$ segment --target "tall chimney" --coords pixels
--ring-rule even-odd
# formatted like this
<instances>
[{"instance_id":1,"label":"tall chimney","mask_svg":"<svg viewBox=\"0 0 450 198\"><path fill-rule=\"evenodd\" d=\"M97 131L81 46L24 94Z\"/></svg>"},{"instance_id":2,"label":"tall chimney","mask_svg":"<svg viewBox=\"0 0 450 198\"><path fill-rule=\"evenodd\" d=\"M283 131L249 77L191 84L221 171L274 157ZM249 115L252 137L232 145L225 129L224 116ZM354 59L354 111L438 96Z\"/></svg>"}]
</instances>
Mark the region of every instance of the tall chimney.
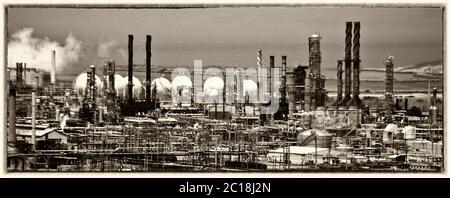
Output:
<instances>
[{"instance_id":1,"label":"tall chimney","mask_svg":"<svg viewBox=\"0 0 450 198\"><path fill-rule=\"evenodd\" d=\"M24 69L23 74L24 83L25 85L27 80L26 75L27 70L26 67L26 63L23 63L23 71Z\"/></svg>"},{"instance_id":2,"label":"tall chimney","mask_svg":"<svg viewBox=\"0 0 450 198\"><path fill-rule=\"evenodd\" d=\"M37 88L38 76L36 76L35 79L36 79L34 83L33 81L32 96L32 141L31 139L32 145L32 150L34 151L36 148L36 94Z\"/></svg>"},{"instance_id":3,"label":"tall chimney","mask_svg":"<svg viewBox=\"0 0 450 198\"><path fill-rule=\"evenodd\" d=\"M151 35L147 35L146 38L146 84L145 82L146 90L146 103L149 104L150 104L151 100L151 59L152 55L151 48L152 37Z\"/></svg>"},{"instance_id":4,"label":"tall chimney","mask_svg":"<svg viewBox=\"0 0 450 198\"><path fill-rule=\"evenodd\" d=\"M16 63L16 88L21 87L22 85L23 72L22 63Z\"/></svg>"},{"instance_id":5,"label":"tall chimney","mask_svg":"<svg viewBox=\"0 0 450 198\"><path fill-rule=\"evenodd\" d=\"M337 63L337 93L336 100L333 105L334 106L339 107L339 101L341 101L343 97L342 98L343 90L343 82L342 75L343 71L342 64L342 60L338 60Z\"/></svg>"},{"instance_id":6,"label":"tall chimney","mask_svg":"<svg viewBox=\"0 0 450 198\"><path fill-rule=\"evenodd\" d=\"M53 100L53 98L55 89L56 73L56 64L55 60L56 52L55 50L52 50L51 59L52 68L51 66L51 72L50 93L50 100L54 101Z\"/></svg>"},{"instance_id":7,"label":"tall chimney","mask_svg":"<svg viewBox=\"0 0 450 198\"><path fill-rule=\"evenodd\" d=\"M106 64L108 64L108 81L107 100L107 121L111 123L115 122L116 114L116 105L115 101L116 97L115 86L114 80L115 81L114 77L115 73L115 62L111 61L110 61Z\"/></svg>"},{"instance_id":8,"label":"tall chimney","mask_svg":"<svg viewBox=\"0 0 450 198\"><path fill-rule=\"evenodd\" d=\"M404 106L405 110L408 110L408 98L405 98L404 101Z\"/></svg>"},{"instance_id":9,"label":"tall chimney","mask_svg":"<svg viewBox=\"0 0 450 198\"><path fill-rule=\"evenodd\" d=\"M257 54L257 64L258 68L257 69L257 89L257 100L260 101L259 106L260 104L260 108L259 108L261 111L261 101L260 99L262 95L260 94L265 94L261 92L261 88L262 90L260 83L261 78L262 60L262 50L260 49L258 49ZM259 119L261 127L262 126L265 124L266 120L266 115L262 114L259 115L260 119Z\"/></svg>"},{"instance_id":10,"label":"tall chimney","mask_svg":"<svg viewBox=\"0 0 450 198\"><path fill-rule=\"evenodd\" d=\"M132 103L133 101L133 35L128 35L128 103Z\"/></svg>"},{"instance_id":11,"label":"tall chimney","mask_svg":"<svg viewBox=\"0 0 450 198\"><path fill-rule=\"evenodd\" d=\"M392 121L392 115L393 97L393 74L394 76L393 68L394 66L393 61L394 57L393 56L389 56L385 63L386 69L386 83L385 102L385 123L391 123Z\"/></svg>"},{"instance_id":12,"label":"tall chimney","mask_svg":"<svg viewBox=\"0 0 450 198\"><path fill-rule=\"evenodd\" d=\"M9 114L9 121L8 119L9 124L8 137L7 136L8 142L14 144L16 141L16 87L13 82L13 81L9 79L9 96L8 100Z\"/></svg>"},{"instance_id":13,"label":"tall chimney","mask_svg":"<svg viewBox=\"0 0 450 198\"><path fill-rule=\"evenodd\" d=\"M273 56L268 57L270 58L269 63L270 65L268 79L268 87L269 93L270 103L273 102L274 94L274 90L272 90L272 87L274 82L272 82L272 73L274 70L275 66L274 62L275 57ZM267 114L267 119L271 125L273 122L273 114Z\"/></svg>"},{"instance_id":14,"label":"tall chimney","mask_svg":"<svg viewBox=\"0 0 450 198\"><path fill-rule=\"evenodd\" d=\"M345 35L346 33L345 42L345 60L344 58L345 66L345 94L343 99L339 102L339 106L346 106L347 102L351 100L351 58L352 38L352 22L346 22L346 26Z\"/></svg>"},{"instance_id":15,"label":"tall chimney","mask_svg":"<svg viewBox=\"0 0 450 198\"><path fill-rule=\"evenodd\" d=\"M349 105L356 106L358 110L364 107L364 105L362 101L359 97L360 81L359 77L360 69L360 40L360 22L354 22L353 53L353 97L351 102L349 102L347 106L351 106Z\"/></svg>"}]
</instances>

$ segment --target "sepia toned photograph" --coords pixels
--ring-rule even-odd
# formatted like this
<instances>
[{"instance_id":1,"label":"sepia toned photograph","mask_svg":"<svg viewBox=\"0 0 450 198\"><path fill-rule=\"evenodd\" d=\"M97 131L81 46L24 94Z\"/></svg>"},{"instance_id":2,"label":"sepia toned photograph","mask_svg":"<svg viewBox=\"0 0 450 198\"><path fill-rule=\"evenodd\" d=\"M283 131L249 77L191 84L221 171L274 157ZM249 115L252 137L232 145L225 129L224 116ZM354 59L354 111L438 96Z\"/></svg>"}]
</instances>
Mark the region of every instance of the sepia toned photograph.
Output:
<instances>
[{"instance_id":1,"label":"sepia toned photograph","mask_svg":"<svg viewBox=\"0 0 450 198\"><path fill-rule=\"evenodd\" d=\"M4 52L5 106L6 172L139 172L236 173L258 172L265 173L444 173L444 6L292 5L221 5L217 4L116 6L108 5L11 5L5 5Z\"/></svg>"}]
</instances>

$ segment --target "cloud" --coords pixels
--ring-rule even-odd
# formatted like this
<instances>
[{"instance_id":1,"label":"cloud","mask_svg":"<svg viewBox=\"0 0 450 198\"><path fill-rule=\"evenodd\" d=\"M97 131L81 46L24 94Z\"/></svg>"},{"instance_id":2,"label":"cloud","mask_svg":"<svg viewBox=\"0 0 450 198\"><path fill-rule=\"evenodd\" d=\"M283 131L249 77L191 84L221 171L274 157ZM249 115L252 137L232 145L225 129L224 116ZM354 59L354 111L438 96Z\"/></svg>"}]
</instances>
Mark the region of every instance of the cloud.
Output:
<instances>
[{"instance_id":1,"label":"cloud","mask_svg":"<svg viewBox=\"0 0 450 198\"><path fill-rule=\"evenodd\" d=\"M56 50L56 55L55 59L56 63L56 72L62 71L64 67L72 66L73 64L77 63L82 53L82 42L74 37L72 34L67 35L64 46L56 41L51 41L48 37L44 38L37 38L33 37L34 28L24 28L14 33L13 32L11 39L8 44L8 67L15 67L15 63L18 62L26 63L28 68L36 68L47 71L51 71L51 51Z\"/></svg>"},{"instance_id":2,"label":"cloud","mask_svg":"<svg viewBox=\"0 0 450 198\"><path fill-rule=\"evenodd\" d=\"M113 48L117 46L117 41L113 40L108 40L110 41L100 43L97 48L97 52L99 57L104 58L110 58L112 56Z\"/></svg>"}]
</instances>

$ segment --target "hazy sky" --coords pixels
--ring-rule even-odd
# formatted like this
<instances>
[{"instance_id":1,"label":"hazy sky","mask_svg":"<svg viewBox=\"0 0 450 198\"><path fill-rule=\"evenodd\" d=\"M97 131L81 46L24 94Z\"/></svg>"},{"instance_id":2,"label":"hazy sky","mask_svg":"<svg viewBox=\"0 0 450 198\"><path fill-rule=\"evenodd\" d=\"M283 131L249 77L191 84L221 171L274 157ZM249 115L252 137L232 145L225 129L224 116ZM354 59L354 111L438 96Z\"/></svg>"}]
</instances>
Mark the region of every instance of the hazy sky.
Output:
<instances>
[{"instance_id":1,"label":"hazy sky","mask_svg":"<svg viewBox=\"0 0 450 198\"><path fill-rule=\"evenodd\" d=\"M66 74L78 73L92 63L99 64L104 60L104 56L110 56L122 64L126 64L127 50L127 34L134 34L135 56L134 63L145 63L145 34L153 35L152 51L153 55L152 64L159 65L192 65L195 59L203 59L205 65L223 65L227 66L246 65L256 65L256 52L259 48L263 50L264 59L268 60L269 55L276 55L276 64L280 63L281 55L287 55L289 67L299 63L307 65L307 37L316 31L322 35L322 68L336 68L336 60L343 58L344 53L345 21L361 21L361 58L363 67L383 67L383 62L388 54L396 56L396 66L401 66L442 59L442 8L328 8L294 7L288 8L268 7L264 8L219 8L197 9L73 9L51 8L8 8L8 41L12 34L24 28L34 28L33 37L44 38L64 44L70 32L81 43L82 49L79 59L64 69Z\"/></svg>"}]
</instances>

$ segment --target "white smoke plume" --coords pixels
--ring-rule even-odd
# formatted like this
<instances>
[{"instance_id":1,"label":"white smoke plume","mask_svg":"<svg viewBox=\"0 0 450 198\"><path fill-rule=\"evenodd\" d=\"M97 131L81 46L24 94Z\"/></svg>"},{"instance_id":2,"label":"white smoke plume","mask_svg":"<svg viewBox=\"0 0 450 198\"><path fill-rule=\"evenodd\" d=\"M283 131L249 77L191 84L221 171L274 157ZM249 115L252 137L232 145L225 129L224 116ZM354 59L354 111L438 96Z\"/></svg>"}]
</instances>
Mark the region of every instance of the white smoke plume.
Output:
<instances>
[{"instance_id":1,"label":"white smoke plume","mask_svg":"<svg viewBox=\"0 0 450 198\"><path fill-rule=\"evenodd\" d=\"M97 52L99 57L103 58L107 58L111 57L113 52L113 48L118 44L117 41L113 40L108 40L110 41L100 43L97 48Z\"/></svg>"},{"instance_id":2,"label":"white smoke plume","mask_svg":"<svg viewBox=\"0 0 450 198\"><path fill-rule=\"evenodd\" d=\"M65 41L65 45L62 45L56 41L51 41L48 37L42 38L37 38L33 37L34 28L24 28L12 34L11 38L8 44L8 67L15 67L16 62L21 62L26 63L28 68L36 68L50 72L51 68L51 51L56 50L56 55L55 59L56 63L56 72L62 71L64 67L70 66L77 62L82 54L82 43L71 34L69 34Z\"/></svg>"}]
</instances>

